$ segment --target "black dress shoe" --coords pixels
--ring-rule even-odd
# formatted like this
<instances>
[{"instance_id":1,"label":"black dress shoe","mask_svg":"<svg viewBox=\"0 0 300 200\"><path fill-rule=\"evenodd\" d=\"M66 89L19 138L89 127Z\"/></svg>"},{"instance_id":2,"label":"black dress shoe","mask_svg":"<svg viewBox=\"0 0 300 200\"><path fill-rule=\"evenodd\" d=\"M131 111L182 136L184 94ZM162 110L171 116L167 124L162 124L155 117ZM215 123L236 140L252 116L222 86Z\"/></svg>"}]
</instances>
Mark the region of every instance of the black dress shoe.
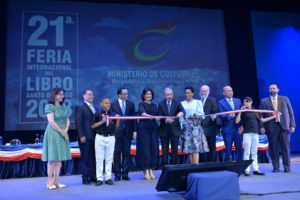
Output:
<instances>
[{"instance_id":1,"label":"black dress shoe","mask_svg":"<svg viewBox=\"0 0 300 200\"><path fill-rule=\"evenodd\" d=\"M114 182L110 179L109 179L104 182L108 185L114 185Z\"/></svg>"},{"instance_id":2,"label":"black dress shoe","mask_svg":"<svg viewBox=\"0 0 300 200\"><path fill-rule=\"evenodd\" d=\"M265 175L265 173L258 171L253 171L253 174L256 175L261 175L261 176Z\"/></svg>"},{"instance_id":3,"label":"black dress shoe","mask_svg":"<svg viewBox=\"0 0 300 200\"><path fill-rule=\"evenodd\" d=\"M290 173L292 171L289 169L285 169L284 172L286 173Z\"/></svg>"},{"instance_id":4,"label":"black dress shoe","mask_svg":"<svg viewBox=\"0 0 300 200\"><path fill-rule=\"evenodd\" d=\"M91 184L90 180L88 179L82 179L82 184L87 185Z\"/></svg>"},{"instance_id":5,"label":"black dress shoe","mask_svg":"<svg viewBox=\"0 0 300 200\"><path fill-rule=\"evenodd\" d=\"M124 175L123 174L122 179L126 181L130 181L130 177L128 175Z\"/></svg>"},{"instance_id":6,"label":"black dress shoe","mask_svg":"<svg viewBox=\"0 0 300 200\"><path fill-rule=\"evenodd\" d=\"M115 176L114 180L116 181L120 181L121 179L121 177L119 176Z\"/></svg>"},{"instance_id":7,"label":"black dress shoe","mask_svg":"<svg viewBox=\"0 0 300 200\"><path fill-rule=\"evenodd\" d=\"M103 181L100 181L100 180L96 182L95 186L101 186L103 183Z\"/></svg>"},{"instance_id":8,"label":"black dress shoe","mask_svg":"<svg viewBox=\"0 0 300 200\"><path fill-rule=\"evenodd\" d=\"M278 173L280 171L277 169L273 169L273 173Z\"/></svg>"},{"instance_id":9,"label":"black dress shoe","mask_svg":"<svg viewBox=\"0 0 300 200\"><path fill-rule=\"evenodd\" d=\"M250 173L248 172L244 172L245 177L246 176L250 176Z\"/></svg>"},{"instance_id":10,"label":"black dress shoe","mask_svg":"<svg viewBox=\"0 0 300 200\"><path fill-rule=\"evenodd\" d=\"M90 182L97 182L97 179L96 178L92 178L91 177Z\"/></svg>"}]
</instances>

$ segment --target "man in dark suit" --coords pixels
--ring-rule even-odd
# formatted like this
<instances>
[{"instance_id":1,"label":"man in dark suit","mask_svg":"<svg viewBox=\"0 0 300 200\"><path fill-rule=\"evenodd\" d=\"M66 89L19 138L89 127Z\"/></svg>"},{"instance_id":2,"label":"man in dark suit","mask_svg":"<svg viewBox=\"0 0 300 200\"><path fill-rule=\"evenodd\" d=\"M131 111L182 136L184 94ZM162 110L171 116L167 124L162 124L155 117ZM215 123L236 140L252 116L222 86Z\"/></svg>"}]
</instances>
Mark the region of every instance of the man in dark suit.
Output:
<instances>
[{"instance_id":1,"label":"man in dark suit","mask_svg":"<svg viewBox=\"0 0 300 200\"><path fill-rule=\"evenodd\" d=\"M242 138L240 133L239 132L239 127L240 125L235 123L235 119L236 115L235 114L232 114L228 115L224 115L220 116L220 117L222 121L222 125L221 130L225 145L226 150L225 153L225 157L226 161L231 161L233 160L232 155L232 146L233 142L234 142L236 150L236 160L242 160ZM241 108L242 106L241 100L237 98L233 98L233 91L231 87L230 86L226 86L223 88L223 92L224 98L219 101L219 111L222 112L231 111L236 110Z\"/></svg>"},{"instance_id":2,"label":"man in dark suit","mask_svg":"<svg viewBox=\"0 0 300 200\"><path fill-rule=\"evenodd\" d=\"M175 101L173 98L173 90L170 88L165 88L164 92L165 98L160 104L159 102L158 110L159 116L174 116L178 117L174 119L170 118L164 118L160 120L159 133L159 135L161 139L163 158L162 162L162 166L168 165L168 161L169 143L171 139L171 148L172 152L171 159L171 164L177 164L178 162L178 151L179 137L182 133L181 127L179 121L179 117L182 117L184 114L184 110L180 102Z\"/></svg>"},{"instance_id":3,"label":"man in dark suit","mask_svg":"<svg viewBox=\"0 0 300 200\"><path fill-rule=\"evenodd\" d=\"M114 156L114 165L115 181L120 181L121 179L126 180L130 180L130 177L128 175L130 169L131 163L130 149L131 147L131 141L133 137L133 134L136 134L136 121L130 120L121 120L119 128L116 131L115 136L116 138ZM128 88L122 87L117 90L118 99L112 104L111 111L116 114L122 116L133 116L136 114L134 104L128 100Z\"/></svg>"},{"instance_id":4,"label":"man in dark suit","mask_svg":"<svg viewBox=\"0 0 300 200\"><path fill-rule=\"evenodd\" d=\"M93 181L95 181L95 146L95 135L91 126L93 124L94 116L96 109L93 105L94 96L92 91L86 88L83 95L84 102L80 105L76 107L75 114L75 122L77 130L79 147L81 156L81 162L82 180L83 184L89 184Z\"/></svg>"},{"instance_id":5,"label":"man in dark suit","mask_svg":"<svg viewBox=\"0 0 300 200\"><path fill-rule=\"evenodd\" d=\"M271 158L273 167L273 172L275 173L279 172L279 152L281 148L282 154L282 160L285 172L290 172L290 133L293 133L295 130L295 121L293 111L288 97L284 96L278 96L279 89L277 84L271 84L269 87L270 96L265 98L261 100L260 105L260 109L272 110L277 111L281 113L278 118L265 123L261 129L261 132L264 133L266 132L268 138ZM272 115L266 113L262 115L264 118Z\"/></svg>"},{"instance_id":6,"label":"man in dark suit","mask_svg":"<svg viewBox=\"0 0 300 200\"><path fill-rule=\"evenodd\" d=\"M219 127L217 124L217 120L216 115L213 115L218 112L218 104L215 98L209 96L210 92L210 90L209 86L205 85L201 86L201 87L199 92L203 106L204 113L205 115L212 114L211 117L205 117L202 122L202 127L207 140L209 149L210 151L207 153L201 154L200 158L202 162L215 162L216 160L216 135L217 135L219 131Z\"/></svg>"}]
</instances>

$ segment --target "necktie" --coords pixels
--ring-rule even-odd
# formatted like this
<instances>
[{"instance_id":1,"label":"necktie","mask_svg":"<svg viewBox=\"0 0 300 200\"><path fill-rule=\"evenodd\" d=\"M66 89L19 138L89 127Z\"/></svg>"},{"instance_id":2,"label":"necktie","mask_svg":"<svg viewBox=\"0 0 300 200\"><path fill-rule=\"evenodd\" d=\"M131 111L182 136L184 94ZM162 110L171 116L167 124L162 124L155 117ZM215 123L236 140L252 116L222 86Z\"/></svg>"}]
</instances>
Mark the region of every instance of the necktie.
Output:
<instances>
[{"instance_id":1,"label":"necktie","mask_svg":"<svg viewBox=\"0 0 300 200\"><path fill-rule=\"evenodd\" d=\"M204 106L204 99L205 101L204 97L201 97L202 106L203 104Z\"/></svg>"},{"instance_id":2,"label":"necktie","mask_svg":"<svg viewBox=\"0 0 300 200\"><path fill-rule=\"evenodd\" d=\"M89 106L91 110L93 113L94 115L96 111L93 105L91 103Z\"/></svg>"},{"instance_id":3,"label":"necktie","mask_svg":"<svg viewBox=\"0 0 300 200\"><path fill-rule=\"evenodd\" d=\"M167 103L168 112L170 113L171 103L169 100Z\"/></svg>"},{"instance_id":4,"label":"necktie","mask_svg":"<svg viewBox=\"0 0 300 200\"><path fill-rule=\"evenodd\" d=\"M274 110L275 111L277 111L278 110L277 105L277 98L278 97L274 96L272 102Z\"/></svg>"},{"instance_id":5,"label":"necktie","mask_svg":"<svg viewBox=\"0 0 300 200\"><path fill-rule=\"evenodd\" d=\"M122 100L122 104L121 108L123 115L125 115L126 105L125 106L125 102L126 101Z\"/></svg>"},{"instance_id":6,"label":"necktie","mask_svg":"<svg viewBox=\"0 0 300 200\"><path fill-rule=\"evenodd\" d=\"M228 99L228 101L230 105L230 106L232 109L233 111L234 109L234 104L232 98Z\"/></svg>"}]
</instances>

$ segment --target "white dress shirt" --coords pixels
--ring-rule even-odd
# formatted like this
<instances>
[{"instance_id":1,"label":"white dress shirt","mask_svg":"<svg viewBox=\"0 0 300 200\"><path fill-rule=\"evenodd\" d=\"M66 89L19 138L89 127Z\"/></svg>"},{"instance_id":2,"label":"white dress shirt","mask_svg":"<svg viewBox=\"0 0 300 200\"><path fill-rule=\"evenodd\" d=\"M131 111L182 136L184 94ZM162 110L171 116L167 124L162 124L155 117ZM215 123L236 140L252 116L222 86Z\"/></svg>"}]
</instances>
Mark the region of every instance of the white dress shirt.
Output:
<instances>
[{"instance_id":1,"label":"white dress shirt","mask_svg":"<svg viewBox=\"0 0 300 200\"><path fill-rule=\"evenodd\" d=\"M90 103L86 101L85 102L89 107L93 113L94 115L96 111L92 103Z\"/></svg>"}]
</instances>

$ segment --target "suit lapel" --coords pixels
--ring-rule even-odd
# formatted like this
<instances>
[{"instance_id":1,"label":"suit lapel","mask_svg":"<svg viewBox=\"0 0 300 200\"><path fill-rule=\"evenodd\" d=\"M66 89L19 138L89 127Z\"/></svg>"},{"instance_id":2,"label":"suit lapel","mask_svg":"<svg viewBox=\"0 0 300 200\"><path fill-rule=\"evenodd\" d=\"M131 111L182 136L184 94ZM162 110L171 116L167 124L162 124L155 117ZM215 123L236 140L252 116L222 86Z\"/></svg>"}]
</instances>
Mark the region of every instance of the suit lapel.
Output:
<instances>
[{"instance_id":1,"label":"suit lapel","mask_svg":"<svg viewBox=\"0 0 300 200\"><path fill-rule=\"evenodd\" d=\"M126 115L128 115L129 111L129 104L127 100L126 101L125 114Z\"/></svg>"},{"instance_id":2,"label":"suit lapel","mask_svg":"<svg viewBox=\"0 0 300 200\"><path fill-rule=\"evenodd\" d=\"M233 99L234 109L234 110L239 109L237 103L237 99L233 98L232 98Z\"/></svg>"},{"instance_id":3,"label":"suit lapel","mask_svg":"<svg viewBox=\"0 0 300 200\"><path fill-rule=\"evenodd\" d=\"M170 113L169 114L173 113L175 108L175 104L174 101L172 101L170 109Z\"/></svg>"},{"instance_id":4,"label":"suit lapel","mask_svg":"<svg viewBox=\"0 0 300 200\"><path fill-rule=\"evenodd\" d=\"M272 103L271 97L269 97L267 102L269 105L267 106L273 109L271 110L275 110L274 106L273 105L273 101ZM279 101L279 100L278 98L277 101L277 105ZM279 107L278 104L277 107Z\"/></svg>"},{"instance_id":5,"label":"suit lapel","mask_svg":"<svg viewBox=\"0 0 300 200\"><path fill-rule=\"evenodd\" d=\"M207 97L203 105L203 109L205 114L209 112L210 103L210 99L211 98Z\"/></svg>"},{"instance_id":6,"label":"suit lapel","mask_svg":"<svg viewBox=\"0 0 300 200\"><path fill-rule=\"evenodd\" d=\"M226 98L223 99L224 103L225 107L226 106L228 110L232 110L232 109ZM233 102L234 104L234 101Z\"/></svg>"},{"instance_id":7,"label":"suit lapel","mask_svg":"<svg viewBox=\"0 0 300 200\"><path fill-rule=\"evenodd\" d=\"M277 99L277 111L279 111L281 107L282 101L282 99L278 94Z\"/></svg>"},{"instance_id":8,"label":"suit lapel","mask_svg":"<svg viewBox=\"0 0 300 200\"><path fill-rule=\"evenodd\" d=\"M123 115L122 110L120 106L118 99L115 104L115 106L118 110L118 114L119 112L122 116Z\"/></svg>"},{"instance_id":9,"label":"suit lapel","mask_svg":"<svg viewBox=\"0 0 300 200\"><path fill-rule=\"evenodd\" d=\"M92 115L94 115L94 114L89 106L84 102L84 105L87 110L89 110Z\"/></svg>"},{"instance_id":10,"label":"suit lapel","mask_svg":"<svg viewBox=\"0 0 300 200\"><path fill-rule=\"evenodd\" d=\"M166 100L165 101L164 99L163 104L164 113L168 113L166 114L170 113L168 111Z\"/></svg>"}]
</instances>

